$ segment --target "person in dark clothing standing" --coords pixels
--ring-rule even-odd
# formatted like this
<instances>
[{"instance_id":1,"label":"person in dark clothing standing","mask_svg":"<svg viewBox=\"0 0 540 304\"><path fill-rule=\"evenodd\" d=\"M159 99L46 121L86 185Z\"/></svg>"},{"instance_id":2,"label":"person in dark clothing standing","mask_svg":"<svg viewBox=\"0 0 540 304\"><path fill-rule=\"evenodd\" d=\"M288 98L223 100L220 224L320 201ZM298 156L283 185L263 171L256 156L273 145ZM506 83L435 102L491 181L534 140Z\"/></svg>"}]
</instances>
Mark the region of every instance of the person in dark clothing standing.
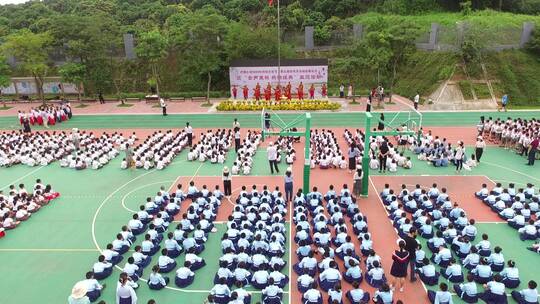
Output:
<instances>
[{"instance_id":1,"label":"person in dark clothing standing","mask_svg":"<svg viewBox=\"0 0 540 304\"><path fill-rule=\"evenodd\" d=\"M416 280L415 270L416 255L415 257L416 250L418 247L418 243L416 240L417 232L416 228L412 227L409 232L409 234L404 236L403 239L405 242L405 249L408 251L409 255L410 277L410 282L415 282Z\"/></svg>"},{"instance_id":2,"label":"person in dark clothing standing","mask_svg":"<svg viewBox=\"0 0 540 304\"><path fill-rule=\"evenodd\" d=\"M381 113L380 116L377 129L379 131L383 131L385 127L384 124L385 116L384 118L384 113Z\"/></svg>"},{"instance_id":3,"label":"person in dark clothing standing","mask_svg":"<svg viewBox=\"0 0 540 304\"><path fill-rule=\"evenodd\" d=\"M23 132L26 133L31 133L30 121L26 116L23 120Z\"/></svg>"},{"instance_id":4,"label":"person in dark clothing standing","mask_svg":"<svg viewBox=\"0 0 540 304\"><path fill-rule=\"evenodd\" d=\"M98 95L98 97L100 104L105 104L105 102L102 92L99 92Z\"/></svg>"},{"instance_id":5,"label":"person in dark clothing standing","mask_svg":"<svg viewBox=\"0 0 540 304\"><path fill-rule=\"evenodd\" d=\"M393 277L391 288L395 288L397 284L399 286L400 292L403 292L404 280L407 275L407 264L409 263L410 257L408 252L405 248L405 241L399 239L398 245L399 249L394 252L392 256L393 262L391 268L390 273Z\"/></svg>"},{"instance_id":6,"label":"person in dark clothing standing","mask_svg":"<svg viewBox=\"0 0 540 304\"><path fill-rule=\"evenodd\" d=\"M241 142L241 136L240 132L239 127L235 127L234 130L234 134L235 148L235 152L238 153L239 148L240 150Z\"/></svg>"},{"instance_id":7,"label":"person in dark clothing standing","mask_svg":"<svg viewBox=\"0 0 540 304\"><path fill-rule=\"evenodd\" d=\"M388 143L385 141L384 140L379 148L378 159L379 157L380 168L379 172L385 172L386 170L386 163L389 151Z\"/></svg>"},{"instance_id":8,"label":"person in dark clothing standing","mask_svg":"<svg viewBox=\"0 0 540 304\"><path fill-rule=\"evenodd\" d=\"M225 166L223 170L222 177L224 188L224 195L228 197L231 196L232 193L231 189L232 185L231 176L229 170L227 166Z\"/></svg>"},{"instance_id":9,"label":"person in dark clothing standing","mask_svg":"<svg viewBox=\"0 0 540 304\"><path fill-rule=\"evenodd\" d=\"M530 144L528 154L528 161L527 165L532 166L534 165L535 161L536 153L537 153L540 141L539 136L535 134L534 139Z\"/></svg>"}]
</instances>

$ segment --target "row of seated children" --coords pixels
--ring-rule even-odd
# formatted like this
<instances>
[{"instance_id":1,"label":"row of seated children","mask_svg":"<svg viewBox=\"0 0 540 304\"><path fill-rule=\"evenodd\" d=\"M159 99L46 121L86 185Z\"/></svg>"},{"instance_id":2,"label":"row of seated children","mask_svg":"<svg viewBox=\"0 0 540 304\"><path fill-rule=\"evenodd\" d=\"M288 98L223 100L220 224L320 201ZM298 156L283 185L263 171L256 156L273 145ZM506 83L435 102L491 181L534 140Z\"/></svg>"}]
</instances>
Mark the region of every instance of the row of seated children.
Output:
<instances>
[{"instance_id":1,"label":"row of seated children","mask_svg":"<svg viewBox=\"0 0 540 304\"><path fill-rule=\"evenodd\" d=\"M540 221L537 216L540 215L539 203L540 199L540 194L537 194L533 185L529 183L525 188L516 189L515 184L510 183L508 188L503 188L501 183L496 183L495 187L489 191L487 184L482 184L482 188L474 195L480 199L494 211L513 228L517 229L521 240L536 240L540 234Z\"/></svg>"},{"instance_id":2,"label":"row of seated children","mask_svg":"<svg viewBox=\"0 0 540 304\"><path fill-rule=\"evenodd\" d=\"M250 175L253 164L253 158L261 141L262 137L260 133L252 130L248 130L246 136L237 152L237 156L231 168L231 172L233 175L237 175L241 174L246 175ZM278 157L281 157L281 154L278 154Z\"/></svg>"},{"instance_id":3,"label":"row of seated children","mask_svg":"<svg viewBox=\"0 0 540 304\"><path fill-rule=\"evenodd\" d=\"M187 135L185 131L180 131L176 133L170 130L163 132L161 130L155 132L146 138L143 143L139 144L133 151L133 159L135 168L148 170L154 168L161 170L167 167L172 162L173 158L181 152L187 144L188 140ZM128 160L124 159L121 163L121 169L127 169L131 165L127 163Z\"/></svg>"},{"instance_id":4,"label":"row of seated children","mask_svg":"<svg viewBox=\"0 0 540 304\"><path fill-rule=\"evenodd\" d=\"M388 149L388 153L385 161L386 169L392 172L397 172L398 168L400 167L404 169L411 169L413 165L411 160L409 156L404 156L404 152L399 152L394 146L387 138L383 137L379 137L377 138L372 138L370 144L370 149L369 153L370 157L370 168L374 170L380 170L382 166L380 162L382 160L377 157L380 147L383 143L387 145Z\"/></svg>"},{"instance_id":5,"label":"row of seated children","mask_svg":"<svg viewBox=\"0 0 540 304\"><path fill-rule=\"evenodd\" d=\"M432 135L431 131L427 131L429 132L421 135L420 141L415 140L411 149L413 153L418 155L418 159L424 161L428 162L428 164L438 167L446 167L454 162L454 151L451 143L448 142L446 138L441 139L437 136ZM464 166L465 167L470 169L476 166L476 162L473 156L470 158L465 157Z\"/></svg>"},{"instance_id":6,"label":"row of seated children","mask_svg":"<svg viewBox=\"0 0 540 304\"><path fill-rule=\"evenodd\" d=\"M281 160L281 155L284 154L285 156L285 163L288 165L292 165L296 159L296 151L293 146L293 145L296 141L296 137L288 136L280 136L276 141L279 163Z\"/></svg>"},{"instance_id":7,"label":"row of seated children","mask_svg":"<svg viewBox=\"0 0 540 304\"><path fill-rule=\"evenodd\" d=\"M501 281L501 275L495 275L493 280L485 284L484 285L485 291L472 298L467 296L467 292L476 290L476 285L473 280L473 277L470 273L467 278L468 283L462 284L454 284L453 287L457 295L464 299L466 303L477 303L479 298L486 303L508 303L507 295L500 292L504 292L504 285ZM521 290L515 290L511 292L511 297L519 304L538 304L538 294L536 281L530 280L527 287ZM444 304L453 304L452 295L449 291L449 285L443 282L439 284L439 291L428 290L428 297L431 303Z\"/></svg>"},{"instance_id":8,"label":"row of seated children","mask_svg":"<svg viewBox=\"0 0 540 304\"><path fill-rule=\"evenodd\" d=\"M138 245L134 246L133 252L122 269L129 276L129 284L134 288L139 287L137 282L143 275L143 269L152 263L152 258L157 252L161 253L152 267L152 270L147 280L149 288L155 290L163 289L169 282L169 278L162 276L176 268L177 264L175 260L181 253L185 253L185 259L184 266L177 269L176 276L180 279L183 275L194 276L194 271L206 265L205 260L198 256L205 248L204 244L213 228L217 210L220 204L220 200L223 196L218 187L214 192L210 192L205 186L199 191L192 181L186 195L179 184L175 192L169 193L162 187L153 199L147 198L146 203L140 206L140 211L134 214L128 224L122 227L115 240L107 245L92 268L91 277L97 280L102 280L108 277L112 272L113 266L117 265L124 259L123 255L134 245L138 235L144 235L144 240ZM175 215L179 213L182 202L188 199L192 201L183 215L182 219L174 231L167 232L170 225ZM94 302L100 295L100 291L88 297ZM89 291L96 290L89 287ZM179 279L175 280L178 285Z\"/></svg>"},{"instance_id":9,"label":"row of seated children","mask_svg":"<svg viewBox=\"0 0 540 304\"><path fill-rule=\"evenodd\" d=\"M201 133L199 141L195 146L191 148L188 154L188 160L193 161L197 160L201 162L208 160L213 164L217 163L224 164L226 156L231 144L233 137L233 133L231 129L219 129L215 131L211 130L207 130L206 133Z\"/></svg>"},{"instance_id":10,"label":"row of seated children","mask_svg":"<svg viewBox=\"0 0 540 304\"><path fill-rule=\"evenodd\" d=\"M311 154L311 167L325 169L333 168L346 169L346 164L345 157L340 148L335 135L333 131L324 129L316 129L311 131L311 144L310 148Z\"/></svg>"},{"instance_id":11,"label":"row of seated children","mask_svg":"<svg viewBox=\"0 0 540 304\"><path fill-rule=\"evenodd\" d=\"M66 132L45 132L26 134L19 131L12 131L8 132L4 131L0 136L0 166L8 167L19 164L24 164L28 166L45 165L62 158L73 151L74 147L71 142L70 138Z\"/></svg>"},{"instance_id":12,"label":"row of seated children","mask_svg":"<svg viewBox=\"0 0 540 304\"><path fill-rule=\"evenodd\" d=\"M59 193L55 192L50 185L44 185L39 178L37 179L31 192L26 189L24 184L19 184L18 188L14 185L10 185L6 196L1 190L0 193L0 237L4 236L7 230L15 229L20 223L29 219L33 213L37 212L42 207L46 205L52 200L58 197Z\"/></svg>"},{"instance_id":13,"label":"row of seated children","mask_svg":"<svg viewBox=\"0 0 540 304\"><path fill-rule=\"evenodd\" d=\"M87 169L85 168L99 169L105 165L111 160L115 158L119 153L115 146L115 140L107 134L103 134L97 139L91 132L88 137L82 139L80 143L79 148L76 153L67 155L60 160L60 166L78 170Z\"/></svg>"},{"instance_id":14,"label":"row of seated children","mask_svg":"<svg viewBox=\"0 0 540 304\"><path fill-rule=\"evenodd\" d=\"M214 287L211 291L214 303L226 304L231 302L249 304L252 296L242 288L249 285L262 292L262 303L266 304L281 303L284 288L290 280L282 271L286 265L283 257L286 251L285 245L287 241L285 223L285 219L287 215L287 205L278 187L272 192L265 185L260 192L254 185L249 193L244 185L237 198L235 206L227 222L227 230L223 235L221 243L222 255L219 260L219 268L214 278ZM235 289L230 291L234 285Z\"/></svg>"},{"instance_id":15,"label":"row of seated children","mask_svg":"<svg viewBox=\"0 0 540 304\"><path fill-rule=\"evenodd\" d=\"M364 140L365 136L363 131L359 129L356 129L353 133L347 129L345 129L343 134L344 138L348 145L349 146L356 145L356 147L360 147L363 151Z\"/></svg>"},{"instance_id":16,"label":"row of seated children","mask_svg":"<svg viewBox=\"0 0 540 304\"><path fill-rule=\"evenodd\" d=\"M294 271L298 273L297 289L303 294L302 299L303 303L322 303L323 297L321 290L327 294L329 303L343 303L343 298L354 304L370 302L370 294L359 287L364 278L369 285L379 289L374 295L373 300L377 303L390 303L393 297L393 293L387 285L380 258L374 250L367 224L367 219L360 211L346 183L338 195L332 185L324 197L315 186L309 194L305 195L299 190L294 200L294 210L293 219L296 227L295 242L300 245L296 251L298 262L293 267ZM356 246L346 224L348 218L353 228L352 232L360 242L359 252L356 251ZM353 288L343 295L341 288L345 284L351 284ZM366 269L365 275L361 268L363 256ZM342 261L344 269L339 268Z\"/></svg>"},{"instance_id":17,"label":"row of seated children","mask_svg":"<svg viewBox=\"0 0 540 304\"><path fill-rule=\"evenodd\" d=\"M492 253L490 244L487 234L482 235L482 240L475 245L471 244L477 236L477 230L474 219L467 220L465 211L456 203L452 203L444 187L440 192L435 183L428 191L416 185L414 190L409 191L404 184L400 193L396 196L387 183L381 194L383 201L391 213L390 216L400 234L411 234L416 235L417 230L422 237L428 239L427 246L433 254L429 260L419 243L416 252L416 265L421 279L425 284L430 286L437 285L440 275L453 283L463 283L465 275L462 266L470 272L473 281L482 284L486 284L494 278L493 272L498 272L504 287L515 288L520 284L519 273L514 261L508 260L505 268L505 260L500 247L496 246ZM466 293L457 292L467 301L477 301L478 297L475 284L471 283ZM436 269L435 264L441 268L440 274ZM407 217L407 213L412 214L412 219Z\"/></svg>"}]
</instances>

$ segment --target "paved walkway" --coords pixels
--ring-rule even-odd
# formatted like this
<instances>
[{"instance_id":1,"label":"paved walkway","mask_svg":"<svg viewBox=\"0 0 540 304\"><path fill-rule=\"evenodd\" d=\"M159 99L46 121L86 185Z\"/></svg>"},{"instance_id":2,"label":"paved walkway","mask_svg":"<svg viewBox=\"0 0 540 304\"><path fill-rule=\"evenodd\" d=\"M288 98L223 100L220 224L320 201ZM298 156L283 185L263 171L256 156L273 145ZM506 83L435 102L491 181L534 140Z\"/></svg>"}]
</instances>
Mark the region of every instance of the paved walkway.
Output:
<instances>
[{"instance_id":1,"label":"paved walkway","mask_svg":"<svg viewBox=\"0 0 540 304\"><path fill-rule=\"evenodd\" d=\"M95 102L89 103L85 103L86 107L81 107L78 102L72 103L73 110L77 115L94 114L156 114L161 113L161 108L156 104L148 104L144 101L139 102L132 102L130 107L121 107L119 102L108 102L104 104L100 104ZM214 99L211 106L205 106L203 102L183 101L168 102L167 111L170 114L212 113L219 112L214 108L224 99ZM19 111L27 112L32 108L41 105L41 102L18 102L16 103L6 103L7 106L12 108L5 110L1 110L2 106L0 106L0 116L16 116ZM375 108L376 104L373 104L373 111L407 111L411 109L412 102L404 97L395 96L392 104L386 103L382 105L385 106L381 109ZM357 99L358 104L350 104L350 100L336 98L332 98L332 101L338 102L342 105L341 109L335 112L363 112L366 108L366 98Z\"/></svg>"}]
</instances>

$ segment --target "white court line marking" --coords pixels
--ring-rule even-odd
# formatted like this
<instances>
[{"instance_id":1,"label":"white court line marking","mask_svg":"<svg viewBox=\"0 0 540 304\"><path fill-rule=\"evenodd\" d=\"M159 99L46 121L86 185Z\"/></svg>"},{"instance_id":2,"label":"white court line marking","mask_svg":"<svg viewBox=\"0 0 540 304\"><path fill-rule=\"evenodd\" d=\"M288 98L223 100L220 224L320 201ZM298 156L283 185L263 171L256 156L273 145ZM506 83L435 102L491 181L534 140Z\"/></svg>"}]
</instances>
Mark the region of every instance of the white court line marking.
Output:
<instances>
[{"instance_id":1,"label":"white court line marking","mask_svg":"<svg viewBox=\"0 0 540 304\"><path fill-rule=\"evenodd\" d=\"M478 224L506 224L506 222L475 222ZM388 216L389 214L383 203L381 198L380 197L377 193L377 196L385 211ZM469 176L479 176L484 177L489 180L494 184L495 184L495 182L485 175L466 175ZM369 179L372 186L375 190L377 192L378 192L378 191L373 182L370 175ZM420 282L427 294L427 288L425 284L420 280ZM458 295L452 292L451 293L454 297ZM511 294L506 294L507 297L511 297ZM444 175L447 176L457 176L455 175ZM395 227L394 230L397 234L397 230ZM390 219L390 223L393 225L392 221ZM447 283L448 282L450 281L446 279ZM410 174L409 177L411 177Z\"/></svg>"},{"instance_id":2,"label":"white court line marking","mask_svg":"<svg viewBox=\"0 0 540 304\"><path fill-rule=\"evenodd\" d=\"M400 239L398 231L393 225L393 223L389 217L388 218L389 214L388 211L381 198L378 192L378 190L374 183L373 182L370 175L369 180L371 185L375 191L378 199L381 205L387 216L386 218L387 218L395 233L398 238L399 239ZM426 293L427 295L427 289L423 281L421 280L419 280L422 285L422 286Z\"/></svg>"},{"instance_id":3,"label":"white court line marking","mask_svg":"<svg viewBox=\"0 0 540 304\"><path fill-rule=\"evenodd\" d=\"M86 249L64 248L2 248L4 249L0 249L0 252L38 252L36 253L43 252L96 252L99 250L95 248L93 249Z\"/></svg>"},{"instance_id":4,"label":"white court line marking","mask_svg":"<svg viewBox=\"0 0 540 304\"><path fill-rule=\"evenodd\" d=\"M514 172L515 173L519 174L534 180L536 181L540 181L540 179L536 177L526 174L520 171L515 170L507 167L496 164L489 162L484 161L481 163L483 163L497 167Z\"/></svg>"},{"instance_id":5,"label":"white court line marking","mask_svg":"<svg viewBox=\"0 0 540 304\"><path fill-rule=\"evenodd\" d=\"M41 166L20 177L6 185L1 188L0 189L4 189L10 187L8 186L13 185L15 184L19 181L29 176L45 167L46 166Z\"/></svg>"},{"instance_id":6,"label":"white court line marking","mask_svg":"<svg viewBox=\"0 0 540 304\"><path fill-rule=\"evenodd\" d=\"M137 213L137 211L129 208L125 205L125 201L128 196L132 193L139 190L144 188L150 186L157 184L170 183L171 181L172 180L165 180L167 181L163 181L155 182L147 184L137 187L126 194L122 197L121 204L124 209L132 213ZM171 182L176 182L176 179Z\"/></svg>"},{"instance_id":7,"label":"white court line marking","mask_svg":"<svg viewBox=\"0 0 540 304\"><path fill-rule=\"evenodd\" d=\"M105 204L119 191L125 187L129 184L140 178L156 171L156 169L152 170L132 179L121 186L114 191L105 198L100 205L96 211L93 218L92 223L92 236L94 244L99 252L101 253L102 251L97 241L95 233L95 225L97 217ZM173 290L182 292L191 293L208 293L211 291L209 290L185 289L174 287L166 286L165 289ZM190 181L192 181L196 176L203 164L201 164L192 177ZM170 188L171 188L175 185L180 176L178 176ZM250 291L250 293L254 293L258 294L263 292L261 291ZM123 269L117 265L114 267L122 272ZM139 280L146 283L148 280L141 278ZM289 291L285 291L282 293L289 293Z\"/></svg>"}]
</instances>

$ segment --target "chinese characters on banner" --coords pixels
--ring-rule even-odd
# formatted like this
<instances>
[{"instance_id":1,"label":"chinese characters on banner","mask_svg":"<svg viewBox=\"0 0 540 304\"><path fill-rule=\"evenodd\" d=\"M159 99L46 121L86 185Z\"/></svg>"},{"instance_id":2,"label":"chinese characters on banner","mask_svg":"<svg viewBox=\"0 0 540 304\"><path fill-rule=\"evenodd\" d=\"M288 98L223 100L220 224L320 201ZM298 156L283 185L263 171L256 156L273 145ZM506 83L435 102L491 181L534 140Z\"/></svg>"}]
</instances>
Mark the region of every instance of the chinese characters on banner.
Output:
<instances>
[{"instance_id":1,"label":"chinese characters on banner","mask_svg":"<svg viewBox=\"0 0 540 304\"><path fill-rule=\"evenodd\" d=\"M278 75L282 78L279 82L282 87L286 86L289 82L294 89L302 82L307 94L307 90L313 83L315 87L315 97L319 99L322 95L322 85L327 83L328 79L328 66L282 66L279 74L278 71L278 66L273 67L230 67L230 80L231 90L235 85L239 91L246 85L249 89L249 98L253 98L254 89L258 82L261 87L266 87L269 82L273 89L278 86Z\"/></svg>"}]
</instances>

